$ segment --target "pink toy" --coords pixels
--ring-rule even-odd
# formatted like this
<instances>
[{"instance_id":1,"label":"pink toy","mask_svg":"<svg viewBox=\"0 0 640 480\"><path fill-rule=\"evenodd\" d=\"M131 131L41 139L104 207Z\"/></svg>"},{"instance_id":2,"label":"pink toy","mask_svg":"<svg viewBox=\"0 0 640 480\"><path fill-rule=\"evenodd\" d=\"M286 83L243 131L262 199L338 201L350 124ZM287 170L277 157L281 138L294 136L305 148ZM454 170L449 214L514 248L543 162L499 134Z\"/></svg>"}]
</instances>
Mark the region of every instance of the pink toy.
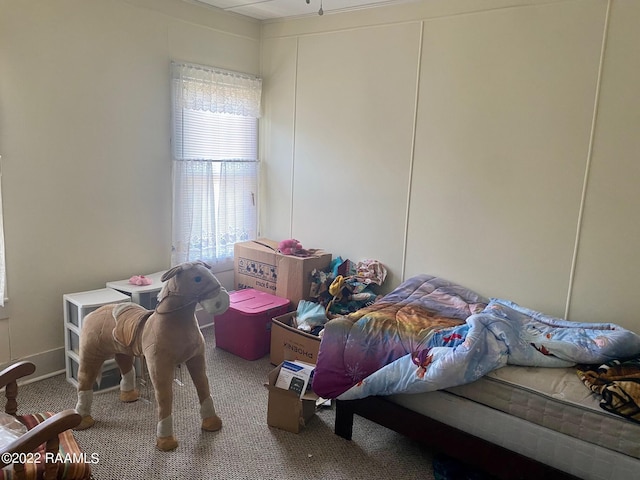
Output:
<instances>
[{"instance_id":1,"label":"pink toy","mask_svg":"<svg viewBox=\"0 0 640 480\"><path fill-rule=\"evenodd\" d=\"M290 239L286 240L282 240L278 246L278 251L284 255L296 255L302 253L303 249L302 244L298 240L294 239Z\"/></svg>"},{"instance_id":2,"label":"pink toy","mask_svg":"<svg viewBox=\"0 0 640 480\"><path fill-rule=\"evenodd\" d=\"M129 284L140 286L144 286L152 284L152 280L148 278L143 275L135 275L137 276L132 276L129 280Z\"/></svg>"}]
</instances>

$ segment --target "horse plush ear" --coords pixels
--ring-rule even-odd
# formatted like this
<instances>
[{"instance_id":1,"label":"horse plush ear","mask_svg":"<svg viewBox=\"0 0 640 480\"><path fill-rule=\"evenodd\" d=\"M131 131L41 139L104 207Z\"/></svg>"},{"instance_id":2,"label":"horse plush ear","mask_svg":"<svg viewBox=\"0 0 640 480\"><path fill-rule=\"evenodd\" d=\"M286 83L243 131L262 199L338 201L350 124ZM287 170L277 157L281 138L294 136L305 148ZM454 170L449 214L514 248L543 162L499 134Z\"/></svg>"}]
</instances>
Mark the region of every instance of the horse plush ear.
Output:
<instances>
[{"instance_id":1,"label":"horse plush ear","mask_svg":"<svg viewBox=\"0 0 640 480\"><path fill-rule=\"evenodd\" d=\"M168 294L169 288L169 281L173 278L179 273L204 263L200 261L193 262L187 262L173 267L165 272L161 278L161 282L166 282L158 296L158 302L162 301ZM173 289L176 289L178 285L174 285Z\"/></svg>"},{"instance_id":2,"label":"horse plush ear","mask_svg":"<svg viewBox=\"0 0 640 480\"><path fill-rule=\"evenodd\" d=\"M180 271L183 269L183 265L177 265L168 270L162 275L161 280L162 281L164 282L173 277Z\"/></svg>"},{"instance_id":3,"label":"horse plush ear","mask_svg":"<svg viewBox=\"0 0 640 480\"><path fill-rule=\"evenodd\" d=\"M157 299L159 303L163 301L168 295L169 291L169 284L168 280L176 276L178 272L179 272L183 269L182 265L177 265L166 271L161 277L161 281L165 283L158 295ZM169 306L165 306L166 309Z\"/></svg>"},{"instance_id":4,"label":"horse plush ear","mask_svg":"<svg viewBox=\"0 0 640 480\"><path fill-rule=\"evenodd\" d=\"M161 280L164 282L173 277L178 273L183 270L190 268L196 265L201 265L205 266L208 270L212 270L212 266L209 264L201 260L198 260L193 262L188 262L175 266L168 270L162 275Z\"/></svg>"},{"instance_id":5,"label":"horse plush ear","mask_svg":"<svg viewBox=\"0 0 640 480\"><path fill-rule=\"evenodd\" d=\"M208 263L204 261L200 260L197 262L199 263L206 267L207 269L212 270L213 270L213 266Z\"/></svg>"}]
</instances>

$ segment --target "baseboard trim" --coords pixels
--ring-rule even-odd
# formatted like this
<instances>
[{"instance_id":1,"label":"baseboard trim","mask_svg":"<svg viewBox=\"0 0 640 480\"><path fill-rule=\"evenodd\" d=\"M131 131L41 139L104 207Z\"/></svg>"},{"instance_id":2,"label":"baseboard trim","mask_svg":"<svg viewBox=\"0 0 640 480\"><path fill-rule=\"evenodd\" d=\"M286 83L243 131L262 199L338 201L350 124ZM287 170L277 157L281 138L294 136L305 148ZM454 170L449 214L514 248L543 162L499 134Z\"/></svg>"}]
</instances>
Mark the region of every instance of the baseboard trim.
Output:
<instances>
[{"instance_id":1,"label":"baseboard trim","mask_svg":"<svg viewBox=\"0 0 640 480\"><path fill-rule=\"evenodd\" d=\"M28 361L33 363L36 367L35 373L17 382L22 385L42 380L61 374L65 374L65 360L64 347L58 348L13 360L0 366L1 370L19 361Z\"/></svg>"}]
</instances>

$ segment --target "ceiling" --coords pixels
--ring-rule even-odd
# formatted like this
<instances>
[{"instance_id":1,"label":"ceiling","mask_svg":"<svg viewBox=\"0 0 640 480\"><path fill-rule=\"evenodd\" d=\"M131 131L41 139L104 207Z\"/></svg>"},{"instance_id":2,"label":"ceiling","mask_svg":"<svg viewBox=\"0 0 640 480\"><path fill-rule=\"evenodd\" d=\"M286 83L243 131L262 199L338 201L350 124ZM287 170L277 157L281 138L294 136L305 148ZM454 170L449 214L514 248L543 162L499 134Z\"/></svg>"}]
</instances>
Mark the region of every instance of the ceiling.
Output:
<instances>
[{"instance_id":1,"label":"ceiling","mask_svg":"<svg viewBox=\"0 0 640 480\"><path fill-rule=\"evenodd\" d=\"M197 3L207 4L221 9L261 20L268 20L291 17L298 17L308 15L318 15L321 7L323 14L343 12L353 10L403 3L416 0L193 0Z\"/></svg>"}]
</instances>

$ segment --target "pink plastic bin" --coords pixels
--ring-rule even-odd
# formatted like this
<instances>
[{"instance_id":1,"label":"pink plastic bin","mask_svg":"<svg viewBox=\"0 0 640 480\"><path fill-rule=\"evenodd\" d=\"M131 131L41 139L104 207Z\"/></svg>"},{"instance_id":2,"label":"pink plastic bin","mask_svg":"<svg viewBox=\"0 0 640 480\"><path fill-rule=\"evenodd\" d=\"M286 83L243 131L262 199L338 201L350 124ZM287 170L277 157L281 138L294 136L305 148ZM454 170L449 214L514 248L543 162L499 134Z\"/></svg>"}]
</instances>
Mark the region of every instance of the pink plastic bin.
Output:
<instances>
[{"instance_id":1,"label":"pink plastic bin","mask_svg":"<svg viewBox=\"0 0 640 480\"><path fill-rule=\"evenodd\" d=\"M273 317L285 314L290 310L290 303L288 299L279 297L263 292L252 289L244 289L230 293L230 307L225 313L214 318L214 325L216 346L248 360L256 360L268 354L270 350L271 321Z\"/></svg>"}]
</instances>

